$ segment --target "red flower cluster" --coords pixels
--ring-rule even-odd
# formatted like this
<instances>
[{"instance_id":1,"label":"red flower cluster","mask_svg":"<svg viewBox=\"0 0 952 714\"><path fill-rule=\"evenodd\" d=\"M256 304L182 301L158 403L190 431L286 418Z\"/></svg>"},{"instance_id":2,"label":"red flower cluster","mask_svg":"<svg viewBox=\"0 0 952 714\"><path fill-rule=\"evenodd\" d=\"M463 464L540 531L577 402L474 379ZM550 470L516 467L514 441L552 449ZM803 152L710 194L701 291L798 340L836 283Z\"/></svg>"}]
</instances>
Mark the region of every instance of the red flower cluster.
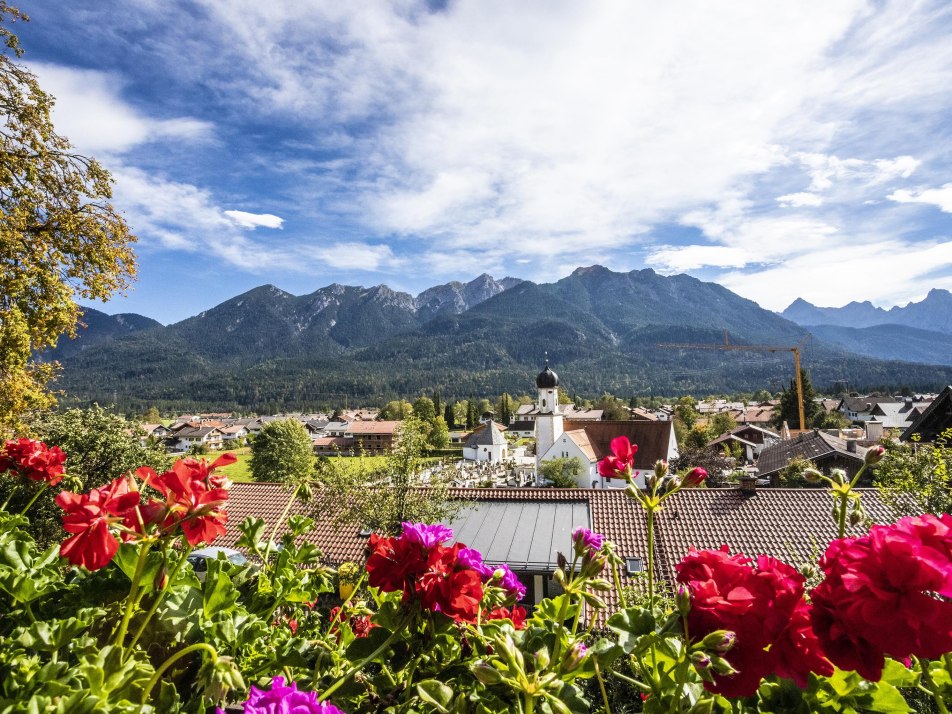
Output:
<instances>
[{"instance_id":1,"label":"red flower cluster","mask_svg":"<svg viewBox=\"0 0 952 714\"><path fill-rule=\"evenodd\" d=\"M809 671L829 676L834 670L826 659L810 626L809 605L803 600L805 579L790 566L767 556L758 556L755 567L751 567L751 559L741 555L730 556L726 545L719 550L692 551L676 568L678 581L689 586L692 596L687 625L692 638L699 639L719 629L735 632L736 640L726 657L737 673L730 675L714 675L714 681L705 685L709 690L730 697L750 696L756 691L762 678L771 672L794 680L800 688L805 687Z\"/></svg>"},{"instance_id":2,"label":"red flower cluster","mask_svg":"<svg viewBox=\"0 0 952 714\"><path fill-rule=\"evenodd\" d=\"M483 620L489 620L508 619L512 621L515 629L520 630L525 628L527 613L524 607L518 606L511 608L500 607L484 613Z\"/></svg>"},{"instance_id":3,"label":"red flower cluster","mask_svg":"<svg viewBox=\"0 0 952 714\"><path fill-rule=\"evenodd\" d=\"M82 565L91 570L98 570L110 562L118 550L119 542L110 529L112 525L126 521L140 503L139 492L133 488L129 479L121 477L104 487L92 489L89 494L79 494L63 491L55 499L57 505L64 509L63 524L65 531L75 534L61 543L60 554L75 565Z\"/></svg>"},{"instance_id":4,"label":"red flower cluster","mask_svg":"<svg viewBox=\"0 0 952 714\"><path fill-rule=\"evenodd\" d=\"M368 615L351 615L348 620L351 630L356 638L363 638L368 636L370 632L376 625L373 623ZM333 607L329 613L330 619L330 623L329 634L334 634L339 642L340 639L340 633L337 626L341 616L341 607Z\"/></svg>"},{"instance_id":5,"label":"red flower cluster","mask_svg":"<svg viewBox=\"0 0 952 714\"><path fill-rule=\"evenodd\" d=\"M872 682L881 678L885 655L901 660L911 656L935 658L952 650L952 516L945 514L940 517L929 515L904 518L890 526L873 526L866 536L835 540L829 547L819 563L826 577L811 593L813 625L830 659L841 668L854 670Z\"/></svg>"},{"instance_id":6,"label":"red flower cluster","mask_svg":"<svg viewBox=\"0 0 952 714\"><path fill-rule=\"evenodd\" d=\"M388 538L372 535L368 546L370 553L367 561L368 583L386 592L403 591L405 601L417 599L423 608L444 613L457 621L476 622L483 593L481 575L458 558L459 553L466 546L458 543L449 547L437 542L419 537L421 529L427 532L440 528L440 538L445 539L445 533L451 533L443 526L419 526L405 523L403 534L398 538Z\"/></svg>"},{"instance_id":7,"label":"red flower cluster","mask_svg":"<svg viewBox=\"0 0 952 714\"><path fill-rule=\"evenodd\" d=\"M192 459L178 460L171 470L159 476L149 467L138 468L136 475L165 496L165 502L153 499L142 505L139 489L131 476L122 476L104 487L93 489L87 495L62 491L55 501L64 511L63 522L65 530L74 534L61 544L60 553L73 564L96 570L110 563L119 548L119 541L112 528L121 533L122 540L131 540L144 533L149 526L158 526L162 535L170 535L180 526L190 544L210 542L224 533L228 514L222 509L227 499L227 482L220 476L213 473L215 467L235 462L233 454L225 454L210 466Z\"/></svg>"},{"instance_id":8,"label":"red flower cluster","mask_svg":"<svg viewBox=\"0 0 952 714\"><path fill-rule=\"evenodd\" d=\"M224 535L228 517L222 506L227 502L229 482L225 477L214 473L214 469L236 462L236 458L232 453L225 453L209 466L203 460L185 459L176 462L172 469L159 476L149 467L141 467L135 474L147 484L164 495L165 503L150 501L146 508L151 511L161 513L164 517L162 528L169 530L180 524L189 544L210 543L219 536Z\"/></svg>"},{"instance_id":9,"label":"red flower cluster","mask_svg":"<svg viewBox=\"0 0 952 714\"><path fill-rule=\"evenodd\" d=\"M43 442L33 440L26 438L21 438L17 440L9 440L5 442L3 450L0 454L0 473L12 471L32 480L46 482L49 486L54 486L62 480L65 470L64 465L66 456L60 448L55 446L50 448Z\"/></svg>"},{"instance_id":10,"label":"red flower cluster","mask_svg":"<svg viewBox=\"0 0 952 714\"><path fill-rule=\"evenodd\" d=\"M625 473L630 473L633 463L633 459L638 450L637 445L631 444L628 438L624 436L617 436L610 443L611 454L607 456L598 463L598 470L600 475L606 478L624 478Z\"/></svg>"}]
</instances>

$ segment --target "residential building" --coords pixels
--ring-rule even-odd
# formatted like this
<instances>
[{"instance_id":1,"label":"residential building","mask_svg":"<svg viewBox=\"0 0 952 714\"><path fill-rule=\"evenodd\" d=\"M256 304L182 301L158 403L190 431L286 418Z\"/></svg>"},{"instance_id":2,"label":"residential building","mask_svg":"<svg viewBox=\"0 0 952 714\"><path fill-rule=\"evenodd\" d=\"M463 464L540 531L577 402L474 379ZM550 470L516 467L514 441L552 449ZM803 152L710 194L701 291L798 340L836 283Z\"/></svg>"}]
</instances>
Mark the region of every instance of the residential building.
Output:
<instances>
[{"instance_id":1,"label":"residential building","mask_svg":"<svg viewBox=\"0 0 952 714\"><path fill-rule=\"evenodd\" d=\"M904 441L912 440L914 436L918 435L918 439L923 442L932 442L945 431L952 428L952 386L946 386L931 402L906 428L899 438Z\"/></svg>"},{"instance_id":2,"label":"residential building","mask_svg":"<svg viewBox=\"0 0 952 714\"><path fill-rule=\"evenodd\" d=\"M793 438L782 440L766 447L761 451L757 464L760 477L770 479L771 485L778 486L780 473L794 458L801 457L809 460L819 469L826 472L834 468L842 468L851 479L863 465L867 449L858 445L855 439L844 440L820 430L803 431Z\"/></svg>"}]
</instances>

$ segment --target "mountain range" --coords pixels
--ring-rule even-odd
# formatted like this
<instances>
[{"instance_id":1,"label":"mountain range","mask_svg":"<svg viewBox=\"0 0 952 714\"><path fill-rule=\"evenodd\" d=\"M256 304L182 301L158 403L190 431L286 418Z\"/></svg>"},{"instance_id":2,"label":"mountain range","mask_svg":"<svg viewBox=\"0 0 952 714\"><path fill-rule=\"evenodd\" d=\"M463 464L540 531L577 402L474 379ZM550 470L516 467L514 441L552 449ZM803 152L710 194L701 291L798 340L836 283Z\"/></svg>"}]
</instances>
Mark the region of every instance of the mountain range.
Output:
<instances>
[{"instance_id":1,"label":"mountain range","mask_svg":"<svg viewBox=\"0 0 952 714\"><path fill-rule=\"evenodd\" d=\"M862 355L883 359L898 359L915 362L931 362L947 365L952 364L952 292L933 288L922 301L894 307L888 310L874 306L869 302L852 302L840 308L818 307L802 299L797 299L780 314L784 317L809 329L812 334L824 341Z\"/></svg>"},{"instance_id":2,"label":"mountain range","mask_svg":"<svg viewBox=\"0 0 952 714\"><path fill-rule=\"evenodd\" d=\"M112 402L131 409L155 405L165 409L221 408L266 411L313 408L342 402L344 396L367 403L439 390L448 398L531 392L545 352L569 392L597 396L606 391L619 395L706 393L780 388L794 376L790 346L805 345L804 364L820 387L844 378L858 386L907 385L920 390L952 383L952 367L870 359L737 295L719 285L683 275L661 276L648 269L622 273L591 265L548 285L483 275L470 282L435 286L414 297L383 285L367 288L333 284L301 297L268 285L256 288L176 324L166 326L125 315L111 318L133 328L104 335L99 324L111 324L107 316L86 310L87 327L75 342L62 344L44 357L62 361L60 384L73 403ZM723 345L725 337L734 345L776 345L778 352L661 347L662 343Z\"/></svg>"}]
</instances>

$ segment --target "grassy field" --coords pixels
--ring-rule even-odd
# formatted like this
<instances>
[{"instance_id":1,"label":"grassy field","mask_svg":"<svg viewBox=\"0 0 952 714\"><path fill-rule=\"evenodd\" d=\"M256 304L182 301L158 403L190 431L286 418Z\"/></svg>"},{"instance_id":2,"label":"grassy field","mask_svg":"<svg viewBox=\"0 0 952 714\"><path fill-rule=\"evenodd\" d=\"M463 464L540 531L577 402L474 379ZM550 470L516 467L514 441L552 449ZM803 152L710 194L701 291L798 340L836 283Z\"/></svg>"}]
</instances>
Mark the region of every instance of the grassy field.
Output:
<instances>
[{"instance_id":1,"label":"grassy field","mask_svg":"<svg viewBox=\"0 0 952 714\"><path fill-rule=\"evenodd\" d=\"M235 482L249 482L253 481L250 469L251 452L249 447L234 449L228 449L227 452L233 453L238 459L235 463L223 468L217 469ZM354 470L366 474L383 469L386 465L386 456L378 456L346 457L331 457L339 467L349 471ZM224 452L213 452L203 457L210 463L216 459ZM433 458L424 461L436 461L439 459Z\"/></svg>"}]
</instances>

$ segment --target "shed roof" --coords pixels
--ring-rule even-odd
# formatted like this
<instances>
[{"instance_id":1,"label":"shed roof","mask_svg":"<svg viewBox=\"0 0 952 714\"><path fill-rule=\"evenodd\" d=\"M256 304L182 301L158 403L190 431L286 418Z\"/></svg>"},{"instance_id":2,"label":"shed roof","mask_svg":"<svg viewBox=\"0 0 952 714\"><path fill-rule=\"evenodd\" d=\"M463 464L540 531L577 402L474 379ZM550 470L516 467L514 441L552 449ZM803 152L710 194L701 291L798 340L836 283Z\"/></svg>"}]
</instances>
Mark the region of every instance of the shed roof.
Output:
<instances>
[{"instance_id":1,"label":"shed roof","mask_svg":"<svg viewBox=\"0 0 952 714\"><path fill-rule=\"evenodd\" d=\"M946 386L931 403L906 429L899 438L904 441L911 439L913 435L918 434L923 441L929 442L934 441L937 436L947 429L952 428L952 386Z\"/></svg>"}]
</instances>

